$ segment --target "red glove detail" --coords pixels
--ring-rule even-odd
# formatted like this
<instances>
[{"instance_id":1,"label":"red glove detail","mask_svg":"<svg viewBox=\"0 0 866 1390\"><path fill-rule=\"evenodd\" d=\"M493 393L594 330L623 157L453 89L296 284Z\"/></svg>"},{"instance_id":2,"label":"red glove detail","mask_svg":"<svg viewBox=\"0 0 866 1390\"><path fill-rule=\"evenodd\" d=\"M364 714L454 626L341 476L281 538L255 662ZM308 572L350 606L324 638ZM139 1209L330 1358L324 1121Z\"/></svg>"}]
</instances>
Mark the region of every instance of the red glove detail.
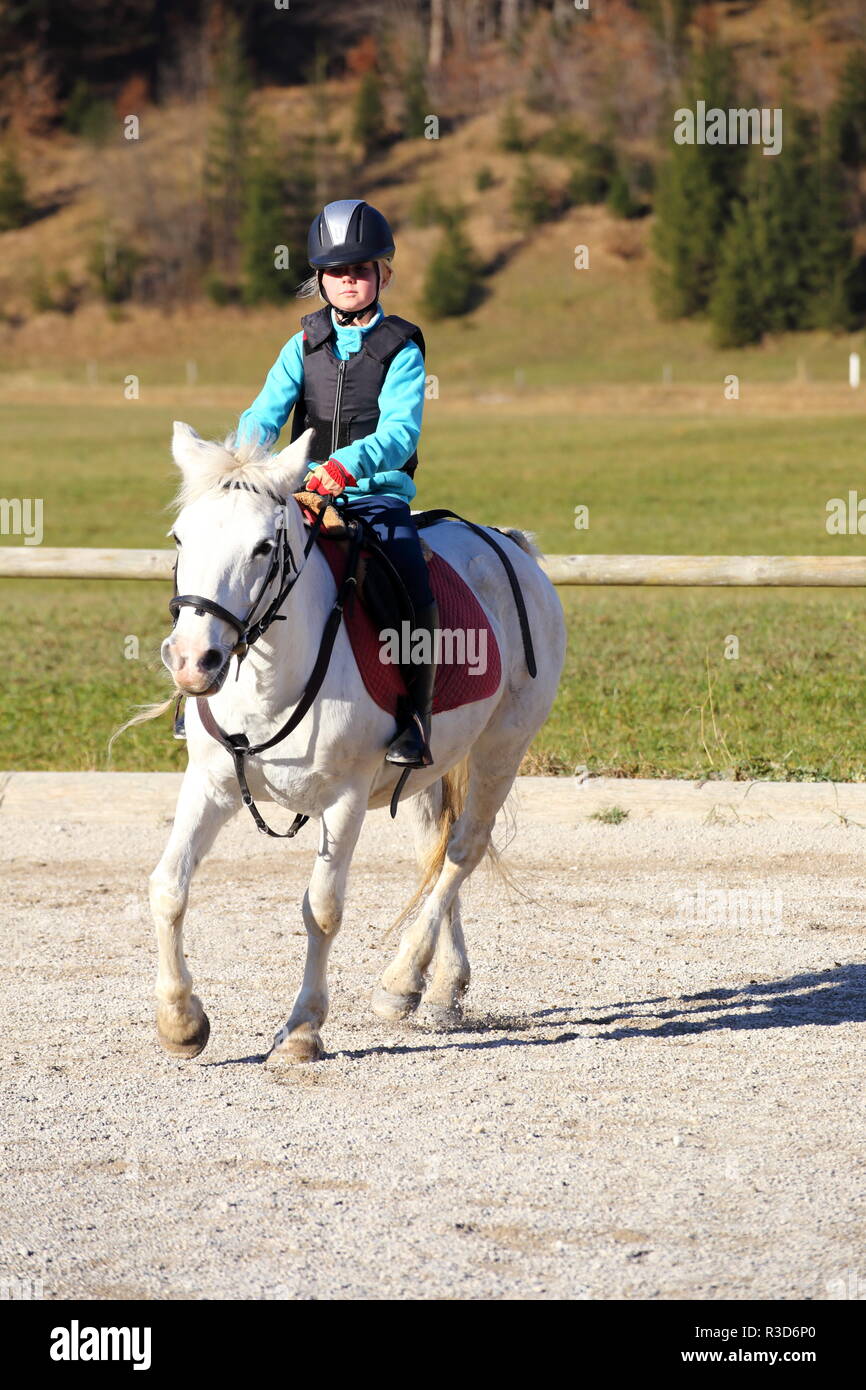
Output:
<instances>
[{"instance_id":1,"label":"red glove detail","mask_svg":"<svg viewBox=\"0 0 866 1390\"><path fill-rule=\"evenodd\" d=\"M342 465L338 461L331 459L324 464L316 465L308 475L305 484L307 490L326 496L334 496L343 491L346 486L354 485L357 479ZM337 486L329 486L320 474L325 474L332 484Z\"/></svg>"},{"instance_id":2,"label":"red glove detail","mask_svg":"<svg viewBox=\"0 0 866 1390\"><path fill-rule=\"evenodd\" d=\"M335 459L330 459L324 466L325 470L334 481L340 483L342 487L352 486L356 484L356 480L349 470L342 465Z\"/></svg>"}]
</instances>

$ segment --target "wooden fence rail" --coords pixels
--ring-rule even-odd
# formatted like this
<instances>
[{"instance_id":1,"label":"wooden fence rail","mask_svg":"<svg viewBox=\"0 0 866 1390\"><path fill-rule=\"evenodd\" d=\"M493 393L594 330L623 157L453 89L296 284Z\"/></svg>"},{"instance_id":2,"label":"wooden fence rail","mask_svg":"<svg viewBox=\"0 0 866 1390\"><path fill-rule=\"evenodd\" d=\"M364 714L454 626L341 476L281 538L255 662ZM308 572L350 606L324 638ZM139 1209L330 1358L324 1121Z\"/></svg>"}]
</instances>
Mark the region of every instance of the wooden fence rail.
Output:
<instances>
[{"instance_id":1,"label":"wooden fence rail","mask_svg":"<svg viewBox=\"0 0 866 1390\"><path fill-rule=\"evenodd\" d=\"M866 556L734 556L585 554L544 556L543 565L553 584L561 585L749 586L866 587ZM0 578L166 580L171 574L175 554L173 550L53 548L21 545L0 547Z\"/></svg>"}]
</instances>

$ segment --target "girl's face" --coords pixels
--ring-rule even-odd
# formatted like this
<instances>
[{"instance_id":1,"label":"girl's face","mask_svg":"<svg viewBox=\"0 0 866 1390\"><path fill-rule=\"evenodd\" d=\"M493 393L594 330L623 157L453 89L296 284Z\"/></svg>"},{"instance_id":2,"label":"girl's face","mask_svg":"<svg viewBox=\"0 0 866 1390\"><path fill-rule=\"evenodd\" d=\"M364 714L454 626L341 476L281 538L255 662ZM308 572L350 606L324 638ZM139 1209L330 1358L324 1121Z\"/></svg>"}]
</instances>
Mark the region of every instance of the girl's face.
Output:
<instances>
[{"instance_id":1,"label":"girl's face","mask_svg":"<svg viewBox=\"0 0 866 1390\"><path fill-rule=\"evenodd\" d=\"M343 311L357 311L372 303L376 295L376 269L374 261L367 261L362 263L333 268L323 273L323 286L331 303ZM383 267L382 288L390 277L387 267Z\"/></svg>"}]
</instances>

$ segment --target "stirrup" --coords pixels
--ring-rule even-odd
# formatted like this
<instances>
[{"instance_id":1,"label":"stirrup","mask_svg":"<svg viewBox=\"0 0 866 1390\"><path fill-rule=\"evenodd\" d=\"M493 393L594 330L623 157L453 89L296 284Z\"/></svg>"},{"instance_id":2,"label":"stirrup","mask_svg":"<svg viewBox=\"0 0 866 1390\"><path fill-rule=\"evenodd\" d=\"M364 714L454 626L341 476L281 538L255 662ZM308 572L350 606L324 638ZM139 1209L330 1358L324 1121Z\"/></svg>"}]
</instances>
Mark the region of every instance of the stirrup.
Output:
<instances>
[{"instance_id":1,"label":"stirrup","mask_svg":"<svg viewBox=\"0 0 866 1390\"><path fill-rule=\"evenodd\" d=\"M432 765L433 760L422 720L417 712L413 712L410 722L395 738L385 754L385 760L392 764L408 768L422 768Z\"/></svg>"}]
</instances>

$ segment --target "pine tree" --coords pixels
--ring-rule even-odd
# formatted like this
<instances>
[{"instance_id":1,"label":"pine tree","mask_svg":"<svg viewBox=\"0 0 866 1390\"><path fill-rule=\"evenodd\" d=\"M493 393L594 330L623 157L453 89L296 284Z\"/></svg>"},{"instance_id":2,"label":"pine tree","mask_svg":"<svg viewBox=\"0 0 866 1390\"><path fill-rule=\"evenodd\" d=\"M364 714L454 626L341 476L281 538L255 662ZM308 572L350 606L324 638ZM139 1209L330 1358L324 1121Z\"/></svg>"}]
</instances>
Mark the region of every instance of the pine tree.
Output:
<instances>
[{"instance_id":1,"label":"pine tree","mask_svg":"<svg viewBox=\"0 0 866 1390\"><path fill-rule=\"evenodd\" d=\"M640 213L641 207L632 196L628 180L623 170L617 167L610 184L607 196L607 206L614 216L625 219L635 218Z\"/></svg>"},{"instance_id":2,"label":"pine tree","mask_svg":"<svg viewBox=\"0 0 866 1390\"><path fill-rule=\"evenodd\" d=\"M684 145L678 147L660 174L655 206L656 218L652 240L656 258L653 270L653 286L657 307L664 318L687 317L703 311L709 299L727 207L724 189L713 181L703 147Z\"/></svg>"},{"instance_id":3,"label":"pine tree","mask_svg":"<svg viewBox=\"0 0 866 1390\"><path fill-rule=\"evenodd\" d=\"M771 158L763 157L761 149L753 149L743 184L742 197L724 239L710 309L715 340L724 347L758 340L764 332L779 333L817 327L833 329L854 327L862 311L859 271L853 260L853 241L843 168L818 140L814 120L786 100L786 139L781 153Z\"/></svg>"},{"instance_id":4,"label":"pine tree","mask_svg":"<svg viewBox=\"0 0 866 1390\"><path fill-rule=\"evenodd\" d=\"M669 159L660 172L655 207L653 289L660 314L671 319L696 314L707 308L717 268L718 251L742 175L743 151L736 145L673 144ZM710 43L699 58L691 88L682 105L693 110L699 97L708 106L727 110L735 105L730 51L716 43Z\"/></svg>"},{"instance_id":5,"label":"pine tree","mask_svg":"<svg viewBox=\"0 0 866 1390\"><path fill-rule=\"evenodd\" d=\"M811 122L791 103L785 103L786 138L780 155L768 158L758 149L753 150L744 183L744 193L749 205L760 272L762 315L765 331L777 333L804 328L815 269L819 232L813 162L814 132Z\"/></svg>"},{"instance_id":6,"label":"pine tree","mask_svg":"<svg viewBox=\"0 0 866 1390\"><path fill-rule=\"evenodd\" d=\"M126 241L118 239L113 231L106 227L99 240L92 245L89 256L88 267L101 297L109 304L117 305L131 298L135 287L135 276L142 262L142 257L138 250Z\"/></svg>"},{"instance_id":7,"label":"pine tree","mask_svg":"<svg viewBox=\"0 0 866 1390\"><path fill-rule=\"evenodd\" d=\"M283 163L272 150L262 149L252 158L244 191L244 204L240 227L240 241L244 303L254 304L264 300L278 302L291 293L297 285L297 274L293 278L291 251L286 240L287 221L284 207ZM282 262L284 245L289 265L278 265L278 257Z\"/></svg>"},{"instance_id":8,"label":"pine tree","mask_svg":"<svg viewBox=\"0 0 866 1390\"><path fill-rule=\"evenodd\" d=\"M511 203L512 211L518 223L523 227L528 229L552 219L554 215L554 207L550 191L529 160L524 158L513 188Z\"/></svg>"},{"instance_id":9,"label":"pine tree","mask_svg":"<svg viewBox=\"0 0 866 1390\"><path fill-rule=\"evenodd\" d=\"M31 212L27 195L26 179L11 148L6 150L0 162L0 232L19 228L26 224Z\"/></svg>"},{"instance_id":10,"label":"pine tree","mask_svg":"<svg viewBox=\"0 0 866 1390\"><path fill-rule=\"evenodd\" d=\"M861 293L857 278L861 271L854 259L853 214L851 210L848 184L843 168L824 150L818 154L813 178L815 233L812 239L812 262L805 308L803 326L837 330L850 330L862 324L862 304L858 303Z\"/></svg>"},{"instance_id":11,"label":"pine tree","mask_svg":"<svg viewBox=\"0 0 866 1390\"><path fill-rule=\"evenodd\" d=\"M429 317L434 319L464 315L475 307L481 298L481 268L476 252L462 226L460 217L455 215L444 228L440 246L429 263L422 290L422 306Z\"/></svg>"},{"instance_id":12,"label":"pine tree","mask_svg":"<svg viewBox=\"0 0 866 1390\"><path fill-rule=\"evenodd\" d=\"M208 232L211 262L229 271L235 270L252 137L250 104L251 82L243 50L239 22L231 15L227 15L216 67L216 105L208 136L205 156L204 183L208 212Z\"/></svg>"},{"instance_id":13,"label":"pine tree","mask_svg":"<svg viewBox=\"0 0 866 1390\"><path fill-rule=\"evenodd\" d=\"M425 133L425 124L429 106L425 82L424 63L417 53L410 65L405 79L404 90L403 132L405 138L410 139L422 137Z\"/></svg>"},{"instance_id":14,"label":"pine tree","mask_svg":"<svg viewBox=\"0 0 866 1390\"><path fill-rule=\"evenodd\" d=\"M513 103L509 101L502 114L499 125L499 143L502 150L509 153L521 153L525 151L527 146L520 117Z\"/></svg>"},{"instance_id":15,"label":"pine tree","mask_svg":"<svg viewBox=\"0 0 866 1390\"><path fill-rule=\"evenodd\" d=\"M760 341L765 327L758 284L761 275L756 265L755 230L748 205L740 202L735 208L721 247L718 270L709 306L713 338L719 348L738 347Z\"/></svg>"},{"instance_id":16,"label":"pine tree","mask_svg":"<svg viewBox=\"0 0 866 1390\"><path fill-rule=\"evenodd\" d=\"M364 74L359 86L355 104L353 132L355 138L362 149L363 157L367 158L381 149L385 142L386 131L384 110L382 101L380 80L375 71L371 70Z\"/></svg>"},{"instance_id":17,"label":"pine tree","mask_svg":"<svg viewBox=\"0 0 866 1390\"><path fill-rule=\"evenodd\" d=\"M616 166L616 156L611 146L604 142L591 142L580 151L578 161L571 173L567 187L567 194L570 201L578 205L601 203L607 198Z\"/></svg>"},{"instance_id":18,"label":"pine tree","mask_svg":"<svg viewBox=\"0 0 866 1390\"><path fill-rule=\"evenodd\" d=\"M861 45L851 51L841 75L836 99L830 111L830 157L837 156L847 167L862 167L866 162L866 47Z\"/></svg>"}]
</instances>

